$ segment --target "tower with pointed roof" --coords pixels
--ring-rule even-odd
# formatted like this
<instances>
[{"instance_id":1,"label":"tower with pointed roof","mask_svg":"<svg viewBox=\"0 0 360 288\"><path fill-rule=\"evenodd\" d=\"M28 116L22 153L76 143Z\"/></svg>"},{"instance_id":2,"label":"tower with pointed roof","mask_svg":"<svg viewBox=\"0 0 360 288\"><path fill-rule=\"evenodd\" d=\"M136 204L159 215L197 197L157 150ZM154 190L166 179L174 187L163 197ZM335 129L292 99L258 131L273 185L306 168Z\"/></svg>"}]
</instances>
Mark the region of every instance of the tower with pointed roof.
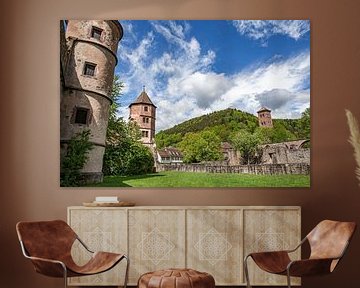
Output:
<instances>
[{"instance_id":1,"label":"tower with pointed roof","mask_svg":"<svg viewBox=\"0 0 360 288\"><path fill-rule=\"evenodd\" d=\"M261 127L272 128L273 126L273 124L271 114L271 110L265 107L263 107L257 111L258 115L259 126Z\"/></svg>"},{"instance_id":2,"label":"tower with pointed roof","mask_svg":"<svg viewBox=\"0 0 360 288\"><path fill-rule=\"evenodd\" d=\"M130 112L129 119L136 122L140 128L141 134L141 139L142 143L148 146L153 146L154 144L155 129L156 113L156 106L152 102L145 90L145 85L140 95L136 99L136 100L129 105Z\"/></svg>"}]
</instances>

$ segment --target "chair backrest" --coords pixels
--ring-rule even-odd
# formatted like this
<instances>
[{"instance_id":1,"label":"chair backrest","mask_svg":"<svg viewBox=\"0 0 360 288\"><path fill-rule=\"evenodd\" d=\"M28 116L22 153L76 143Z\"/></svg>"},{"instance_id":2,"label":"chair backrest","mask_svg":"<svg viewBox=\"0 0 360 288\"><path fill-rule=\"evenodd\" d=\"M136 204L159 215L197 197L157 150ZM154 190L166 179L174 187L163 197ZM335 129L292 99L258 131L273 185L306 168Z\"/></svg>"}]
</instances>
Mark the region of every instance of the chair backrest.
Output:
<instances>
[{"instance_id":1,"label":"chair backrest","mask_svg":"<svg viewBox=\"0 0 360 288\"><path fill-rule=\"evenodd\" d=\"M319 223L307 236L310 245L311 251L310 258L336 258L342 256L345 250L355 231L356 227L356 223L352 222L341 222L328 220L324 220ZM333 264L332 270L334 269L337 263L337 262Z\"/></svg>"},{"instance_id":2,"label":"chair backrest","mask_svg":"<svg viewBox=\"0 0 360 288\"><path fill-rule=\"evenodd\" d=\"M70 255L71 248L77 236L67 223L61 220L56 220L52 221L28 222L21 222L17 223L16 228L19 240L22 241L27 252L30 256L60 260L66 258Z\"/></svg>"}]
</instances>

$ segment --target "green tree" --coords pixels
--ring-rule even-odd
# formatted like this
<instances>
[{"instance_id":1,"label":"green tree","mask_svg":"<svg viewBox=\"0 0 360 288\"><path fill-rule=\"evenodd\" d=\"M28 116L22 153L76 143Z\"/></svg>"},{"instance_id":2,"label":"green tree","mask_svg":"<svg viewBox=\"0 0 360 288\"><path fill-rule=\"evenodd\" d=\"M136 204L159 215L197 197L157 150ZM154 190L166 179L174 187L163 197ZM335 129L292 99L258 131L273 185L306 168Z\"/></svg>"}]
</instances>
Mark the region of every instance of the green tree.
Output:
<instances>
[{"instance_id":1,"label":"green tree","mask_svg":"<svg viewBox=\"0 0 360 288\"><path fill-rule=\"evenodd\" d=\"M273 142L274 135L273 137L274 132L273 128L263 127L258 127L254 132L259 139L260 140L260 144L264 144L271 143Z\"/></svg>"},{"instance_id":2,"label":"green tree","mask_svg":"<svg viewBox=\"0 0 360 288\"><path fill-rule=\"evenodd\" d=\"M161 134L161 137L157 138L161 144L164 142L166 143L171 136L169 135L180 134L183 138L188 132L196 133L200 133L204 130L215 131L222 141L228 141L229 135L229 131L233 132L242 129L247 130L252 133L258 126L258 122L257 117L251 114L234 109L229 109L214 112L191 119L165 130L161 131L156 135ZM172 142L172 146L176 146L182 139L177 138L176 140L180 140L176 143Z\"/></svg>"},{"instance_id":3,"label":"green tree","mask_svg":"<svg viewBox=\"0 0 360 288\"><path fill-rule=\"evenodd\" d=\"M259 127L255 130L254 134L260 138L260 140L261 144L276 143L277 143L294 140L296 139L296 136L291 132L287 129L285 127L282 123L276 122L275 121L273 128L265 127Z\"/></svg>"},{"instance_id":4,"label":"green tree","mask_svg":"<svg viewBox=\"0 0 360 288\"><path fill-rule=\"evenodd\" d=\"M68 187L79 186L84 183L82 183L81 173L80 172L83 167L88 159L88 154L93 147L93 143L90 142L90 130L84 130L72 137L67 145L66 154L63 158L61 165L60 184L63 187Z\"/></svg>"},{"instance_id":5,"label":"green tree","mask_svg":"<svg viewBox=\"0 0 360 288\"><path fill-rule=\"evenodd\" d=\"M103 164L103 173L106 175L128 175L145 174L151 172L154 166L154 160L150 149L139 142L141 135L138 125L132 121L127 122L122 119L117 117L117 113L120 106L121 91L124 86L117 75L115 74L112 92L112 96L113 102L110 108L106 140L106 145Z\"/></svg>"},{"instance_id":6,"label":"green tree","mask_svg":"<svg viewBox=\"0 0 360 288\"><path fill-rule=\"evenodd\" d=\"M259 151L259 146L261 143L261 139L257 133L252 134L245 130L241 130L233 135L231 138L231 142L235 149L239 151L246 164L250 164L251 162L255 162L256 156Z\"/></svg>"},{"instance_id":7,"label":"green tree","mask_svg":"<svg viewBox=\"0 0 360 288\"><path fill-rule=\"evenodd\" d=\"M220 150L221 143L220 139L216 134L211 131L206 131L206 130L200 133L187 133L182 141L178 145L181 150L184 154L184 163L198 163L204 161L211 161L222 160L223 156Z\"/></svg>"},{"instance_id":8,"label":"green tree","mask_svg":"<svg viewBox=\"0 0 360 288\"><path fill-rule=\"evenodd\" d=\"M156 134L155 139L156 147L160 149L164 148L165 147L176 146L183 138L181 134L179 133L170 134L166 134L162 131L160 131L160 132Z\"/></svg>"},{"instance_id":9,"label":"green tree","mask_svg":"<svg viewBox=\"0 0 360 288\"><path fill-rule=\"evenodd\" d=\"M300 137L304 139L310 139L310 108L306 108L302 114L302 118L301 116L299 123L300 129Z\"/></svg>"},{"instance_id":10,"label":"green tree","mask_svg":"<svg viewBox=\"0 0 360 288\"><path fill-rule=\"evenodd\" d=\"M294 140L296 139L295 135L288 130L287 130L283 124L279 123L274 123L273 132L272 136L271 143L276 143Z\"/></svg>"},{"instance_id":11,"label":"green tree","mask_svg":"<svg viewBox=\"0 0 360 288\"><path fill-rule=\"evenodd\" d=\"M124 87L124 84L120 79L119 75L115 74L114 77L111 95L112 101L109 112L109 123L111 127L111 125L113 121L116 122L117 118L117 113L120 106L120 98L122 94L121 92Z\"/></svg>"},{"instance_id":12,"label":"green tree","mask_svg":"<svg viewBox=\"0 0 360 288\"><path fill-rule=\"evenodd\" d=\"M194 144L199 142L200 136L198 133L194 133L190 132L185 135L183 139L179 144L178 146L183 153L184 155L183 161L186 163L195 163L200 162L197 158L197 146L198 145Z\"/></svg>"},{"instance_id":13,"label":"green tree","mask_svg":"<svg viewBox=\"0 0 360 288\"><path fill-rule=\"evenodd\" d=\"M104 155L103 172L106 175L125 175L127 170L128 163L126 158L130 152L133 147L133 144L138 142L140 139L140 131L136 123L132 122L126 122L121 118L116 119L118 120L112 122L112 127L108 131L106 141L106 147Z\"/></svg>"},{"instance_id":14,"label":"green tree","mask_svg":"<svg viewBox=\"0 0 360 288\"><path fill-rule=\"evenodd\" d=\"M127 151L125 155L125 166L124 175L138 175L150 173L153 171L154 165L154 159L152 154L149 148L143 145L139 142L133 142L130 147Z\"/></svg>"}]
</instances>

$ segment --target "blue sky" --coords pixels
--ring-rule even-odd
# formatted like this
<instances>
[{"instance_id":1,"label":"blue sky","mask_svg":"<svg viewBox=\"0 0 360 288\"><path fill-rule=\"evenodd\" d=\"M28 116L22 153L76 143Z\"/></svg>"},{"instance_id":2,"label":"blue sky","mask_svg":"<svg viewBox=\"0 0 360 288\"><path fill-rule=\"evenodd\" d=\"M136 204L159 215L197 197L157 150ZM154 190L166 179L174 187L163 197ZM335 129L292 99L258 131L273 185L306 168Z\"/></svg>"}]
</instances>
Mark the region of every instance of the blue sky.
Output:
<instances>
[{"instance_id":1,"label":"blue sky","mask_svg":"<svg viewBox=\"0 0 360 288\"><path fill-rule=\"evenodd\" d=\"M191 118L231 107L254 114L260 107L265 106L271 109L274 118L298 118L305 109L310 106L310 21L306 20L190 20L168 21L120 20L125 33L119 44L118 51L119 61L115 71L126 86L120 99L121 105L119 115L127 119L129 111L128 106L141 92L144 84L146 91L157 108L156 131L166 129Z\"/></svg>"}]
</instances>

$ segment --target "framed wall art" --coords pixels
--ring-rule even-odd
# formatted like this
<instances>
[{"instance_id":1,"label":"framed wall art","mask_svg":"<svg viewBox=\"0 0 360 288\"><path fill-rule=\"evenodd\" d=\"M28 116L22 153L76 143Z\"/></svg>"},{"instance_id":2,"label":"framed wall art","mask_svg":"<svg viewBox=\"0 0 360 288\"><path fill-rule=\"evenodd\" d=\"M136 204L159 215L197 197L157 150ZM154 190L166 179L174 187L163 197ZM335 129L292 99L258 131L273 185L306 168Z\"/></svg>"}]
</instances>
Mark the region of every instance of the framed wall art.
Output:
<instances>
[{"instance_id":1,"label":"framed wall art","mask_svg":"<svg viewBox=\"0 0 360 288\"><path fill-rule=\"evenodd\" d=\"M310 187L310 20L72 20L62 20L60 24L60 78L61 83L60 100L60 186L122 187Z\"/></svg>"}]
</instances>

